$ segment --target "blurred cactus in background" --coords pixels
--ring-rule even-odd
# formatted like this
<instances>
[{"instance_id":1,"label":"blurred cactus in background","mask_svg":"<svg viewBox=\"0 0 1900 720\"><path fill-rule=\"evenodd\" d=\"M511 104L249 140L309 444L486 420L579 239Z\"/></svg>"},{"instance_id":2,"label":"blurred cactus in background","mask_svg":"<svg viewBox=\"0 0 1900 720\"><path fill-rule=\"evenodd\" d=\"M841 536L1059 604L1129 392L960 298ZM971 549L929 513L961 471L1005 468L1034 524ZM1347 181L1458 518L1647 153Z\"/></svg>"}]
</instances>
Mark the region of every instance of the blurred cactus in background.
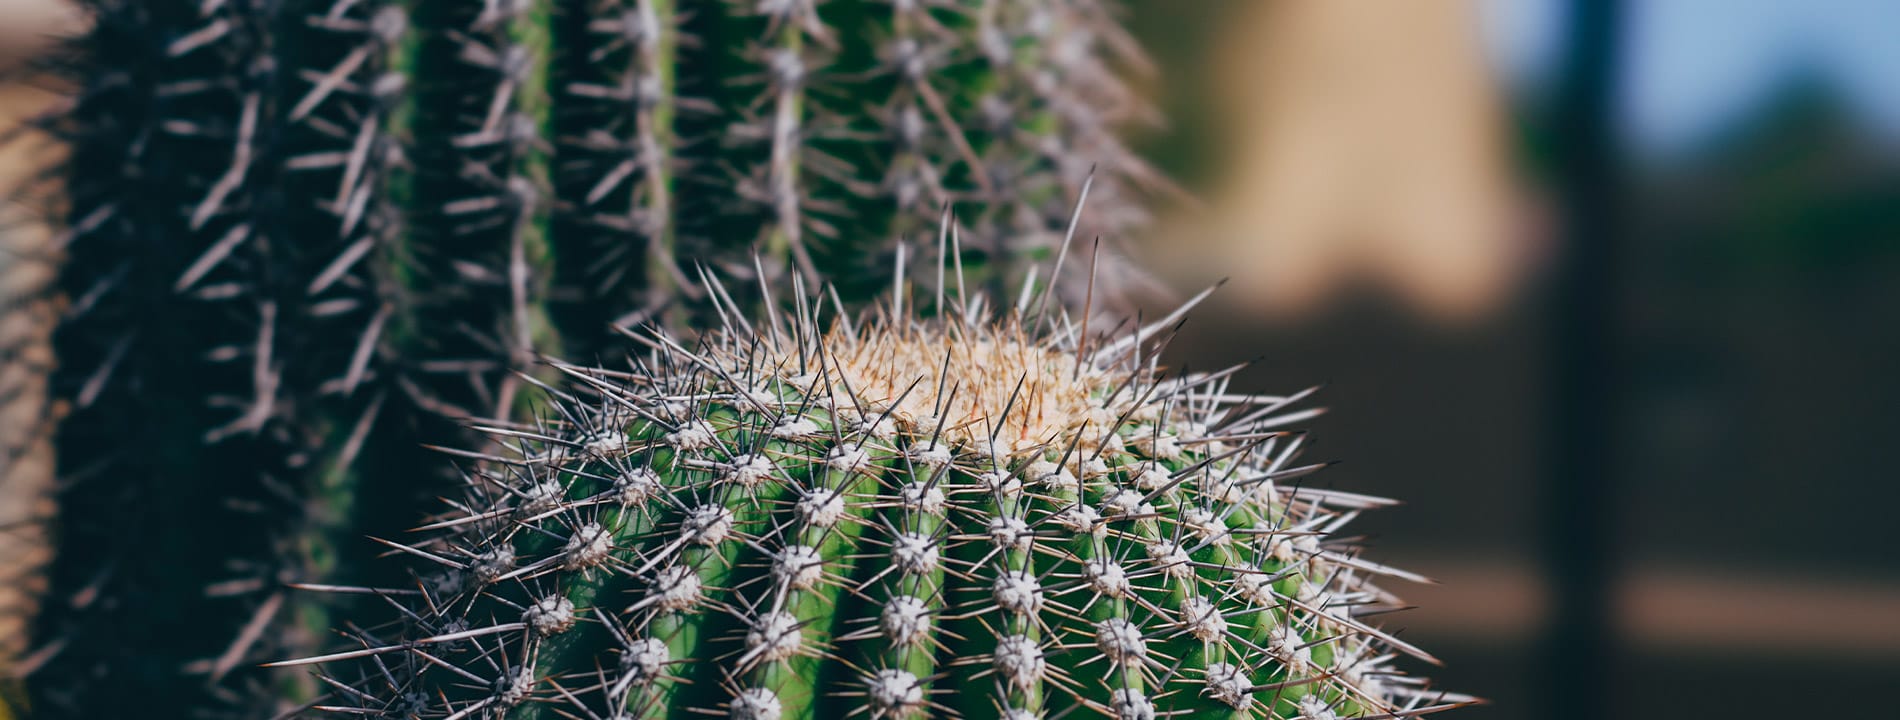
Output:
<instances>
[{"instance_id":1,"label":"blurred cactus in background","mask_svg":"<svg viewBox=\"0 0 1900 720\"><path fill-rule=\"evenodd\" d=\"M45 59L76 88L67 106L44 121L71 153L50 175L66 188L63 232L51 245L65 257L52 296L62 298L48 408L61 408L56 434L59 512L49 594L18 670L28 674L35 717L260 717L294 708L319 693L305 673L259 670L258 661L308 654L325 643L342 603L292 584L395 583L363 537L396 534L459 484L452 465L423 445L476 446L464 424L509 421L541 351L614 365L613 325L705 323L713 300L750 305L759 297L713 298L704 279L724 275L832 289L841 305L866 300L902 237L929 236L949 205L964 221L959 260L972 284L993 289L1017 286L1050 252L1093 165L1095 202L1085 234L1111 233L1141 219L1132 195L1155 179L1115 139L1116 128L1143 113L1116 75L1142 61L1098 0L88 0L85 34ZM381 599L357 597L350 618L391 614Z\"/></svg>"}]
</instances>

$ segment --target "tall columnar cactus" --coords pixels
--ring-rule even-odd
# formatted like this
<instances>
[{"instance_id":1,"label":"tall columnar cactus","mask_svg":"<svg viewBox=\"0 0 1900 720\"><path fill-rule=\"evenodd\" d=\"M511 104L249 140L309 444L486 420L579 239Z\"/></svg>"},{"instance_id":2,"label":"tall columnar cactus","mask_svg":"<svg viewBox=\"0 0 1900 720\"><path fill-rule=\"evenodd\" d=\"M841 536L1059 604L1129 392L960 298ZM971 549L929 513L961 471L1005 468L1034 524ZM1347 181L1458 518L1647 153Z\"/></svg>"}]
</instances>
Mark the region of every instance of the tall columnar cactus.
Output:
<instances>
[{"instance_id":1,"label":"tall columnar cactus","mask_svg":"<svg viewBox=\"0 0 1900 720\"><path fill-rule=\"evenodd\" d=\"M254 662L310 650L339 609L388 611L376 598L320 602L288 585L388 581L364 535L393 536L456 480L451 467L420 445L470 445L463 421L511 419L535 349L613 364L612 324L708 322L710 274L793 275L812 289L829 280L845 305L870 296L867 269L882 265L904 235L927 235L947 204L971 221L960 246L973 286L1012 287L1046 257L1089 165L1098 166L1095 194L1122 213L1138 206L1116 198L1147 174L1114 140L1113 129L1139 111L1110 68L1135 59L1098 0L83 0L92 29L57 57L78 88L69 110L48 122L72 148L61 174L69 193L54 383L61 499L51 593L24 661L40 717L127 717L154 707L178 716L256 716L295 705L316 691L301 674L259 671ZM1121 228L1130 217L1099 212L1087 234Z\"/></svg>"},{"instance_id":2,"label":"tall columnar cactus","mask_svg":"<svg viewBox=\"0 0 1900 720\"><path fill-rule=\"evenodd\" d=\"M894 718L1213 717L1321 720L1414 717L1465 704L1393 668L1397 655L1431 658L1366 619L1399 606L1374 580L1415 576L1365 559L1339 531L1361 511L1389 504L1385 499L1303 486L1302 435L1287 428L1315 414L1294 407L1307 393L1284 397L1232 393L1225 373L1173 375L1157 366L1158 343L1179 317L1102 338L1019 303L998 322L959 283L936 289L943 312L924 320L899 301L859 318L832 312L828 297L801 295L783 309L755 315L727 309L719 329L691 343L661 331L634 336L644 350L626 371L558 364L568 380L538 422L485 428L504 450L471 452L467 490L424 541L388 543L414 561L415 580L392 588L336 588L379 595L405 608L400 624L345 630L353 649L286 664L326 663L324 709L351 716L563 718Z\"/></svg>"}]
</instances>

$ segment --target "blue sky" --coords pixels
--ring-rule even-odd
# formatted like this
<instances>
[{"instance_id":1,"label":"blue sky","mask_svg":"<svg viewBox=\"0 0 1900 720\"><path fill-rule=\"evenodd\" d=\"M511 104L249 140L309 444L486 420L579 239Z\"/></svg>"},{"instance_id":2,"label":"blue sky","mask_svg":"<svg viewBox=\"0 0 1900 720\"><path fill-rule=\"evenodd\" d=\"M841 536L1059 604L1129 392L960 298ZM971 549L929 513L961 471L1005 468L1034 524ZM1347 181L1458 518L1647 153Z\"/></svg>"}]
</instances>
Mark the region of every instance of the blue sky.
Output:
<instances>
[{"instance_id":1,"label":"blue sky","mask_svg":"<svg viewBox=\"0 0 1900 720\"><path fill-rule=\"evenodd\" d=\"M1847 94L1853 112L1890 142L1900 142L1900 0L1630 0L1623 89L1623 126L1641 150L1669 153L1687 148L1735 114L1754 108L1779 82L1804 69L1823 73ZM1558 50L1565 0L1481 0L1489 49L1514 87L1534 88L1551 74Z\"/></svg>"}]
</instances>

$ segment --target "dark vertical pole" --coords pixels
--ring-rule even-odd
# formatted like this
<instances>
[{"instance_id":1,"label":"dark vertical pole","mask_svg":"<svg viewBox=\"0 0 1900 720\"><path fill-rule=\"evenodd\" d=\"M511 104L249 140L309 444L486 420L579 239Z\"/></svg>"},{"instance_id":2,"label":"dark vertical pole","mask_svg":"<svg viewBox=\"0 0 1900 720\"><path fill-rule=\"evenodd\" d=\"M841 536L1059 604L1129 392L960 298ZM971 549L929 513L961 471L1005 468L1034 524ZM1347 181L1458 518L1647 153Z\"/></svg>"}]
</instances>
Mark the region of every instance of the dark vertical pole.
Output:
<instances>
[{"instance_id":1,"label":"dark vertical pole","mask_svg":"<svg viewBox=\"0 0 1900 720\"><path fill-rule=\"evenodd\" d=\"M1614 347L1616 244L1619 238L1618 151L1614 127L1618 54L1625 5L1619 0L1569 0L1567 41L1551 127L1561 199L1561 253L1553 305L1551 434L1546 450L1549 484L1545 494L1545 549L1552 606L1544 645L1544 717L1553 720L1594 720L1606 717L1614 644L1611 608L1614 581L1615 405L1617 362Z\"/></svg>"}]
</instances>

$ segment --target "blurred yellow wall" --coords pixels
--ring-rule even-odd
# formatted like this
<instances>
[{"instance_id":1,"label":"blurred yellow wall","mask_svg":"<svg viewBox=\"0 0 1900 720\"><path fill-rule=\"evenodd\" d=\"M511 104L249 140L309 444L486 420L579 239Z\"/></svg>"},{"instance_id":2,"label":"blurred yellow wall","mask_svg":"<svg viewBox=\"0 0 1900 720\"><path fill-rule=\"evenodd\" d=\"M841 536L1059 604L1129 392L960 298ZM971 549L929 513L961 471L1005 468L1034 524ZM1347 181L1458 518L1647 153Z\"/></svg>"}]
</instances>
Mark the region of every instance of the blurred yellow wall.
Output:
<instances>
[{"instance_id":1,"label":"blurred yellow wall","mask_svg":"<svg viewBox=\"0 0 1900 720\"><path fill-rule=\"evenodd\" d=\"M1533 261L1528 204L1509 171L1501 96L1481 49L1477 5L1471 0L1276 0L1241 4L1234 19L1222 23L1211 71L1217 74L1212 112L1219 121L1219 179L1211 194L1212 212L1176 225L1174 232L1200 248L1171 258L1174 271L1191 275L1212 272L1232 276L1231 293L1261 313L1286 315L1306 312L1356 283L1379 286L1431 317L1458 319L1482 315L1502 302Z\"/></svg>"},{"instance_id":2,"label":"blurred yellow wall","mask_svg":"<svg viewBox=\"0 0 1900 720\"><path fill-rule=\"evenodd\" d=\"M58 161L61 148L36 133L16 134L22 122L61 100L53 82L24 68L24 62L59 34L72 31L78 19L65 5L47 0L0 0L0 666L25 649L28 634L24 625L44 588L37 572L48 556L45 520L52 512L52 454L44 420L49 411L45 378L53 364L49 337L57 310L49 291L57 268L50 244L56 230L46 220L57 215L58 188L43 179L43 171Z\"/></svg>"}]
</instances>

